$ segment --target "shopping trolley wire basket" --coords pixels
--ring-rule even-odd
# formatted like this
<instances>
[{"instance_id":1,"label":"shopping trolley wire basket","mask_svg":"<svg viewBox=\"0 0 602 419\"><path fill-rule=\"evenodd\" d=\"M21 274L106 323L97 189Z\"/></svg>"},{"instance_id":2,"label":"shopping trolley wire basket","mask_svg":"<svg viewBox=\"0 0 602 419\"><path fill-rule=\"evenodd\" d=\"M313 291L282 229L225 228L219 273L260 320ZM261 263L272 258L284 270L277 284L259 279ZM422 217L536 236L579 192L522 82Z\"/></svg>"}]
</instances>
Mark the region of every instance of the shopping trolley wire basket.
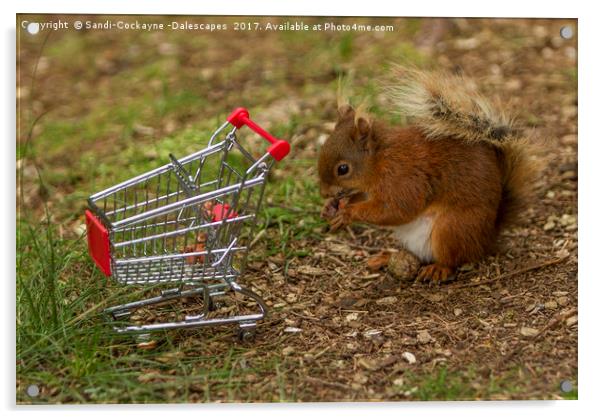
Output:
<instances>
[{"instance_id":1,"label":"shopping trolley wire basket","mask_svg":"<svg viewBox=\"0 0 602 419\"><path fill-rule=\"evenodd\" d=\"M163 285L171 287L160 291L159 295L108 308L104 311L120 323L114 327L117 332L147 333L152 331L238 323L244 338L254 330L257 320L263 319L267 311L264 302L257 294L237 282L245 267L250 242L262 201L268 173L274 162L283 159L290 151L290 143L274 137L250 119L248 110L239 108L230 114L226 122L215 131L204 149L179 159L170 154L169 163L92 195L88 200L88 208L85 212L89 252L95 263L104 274L121 284L150 288ZM134 311L142 307L146 308L197 295L203 302L201 310L177 320L132 325L128 320ZM214 297L233 291L253 301L258 309L255 313L210 317ZM271 143L262 156L255 158L237 137L238 129L246 126Z\"/></svg>"}]
</instances>

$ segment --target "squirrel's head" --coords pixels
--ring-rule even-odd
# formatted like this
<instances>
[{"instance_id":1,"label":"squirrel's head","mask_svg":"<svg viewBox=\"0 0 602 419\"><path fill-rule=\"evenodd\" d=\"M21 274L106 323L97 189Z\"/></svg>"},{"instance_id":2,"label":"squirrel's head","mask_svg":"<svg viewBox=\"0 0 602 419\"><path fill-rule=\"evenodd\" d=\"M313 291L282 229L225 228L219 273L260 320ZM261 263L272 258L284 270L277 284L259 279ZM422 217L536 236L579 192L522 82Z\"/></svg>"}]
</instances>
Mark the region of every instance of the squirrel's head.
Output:
<instances>
[{"instance_id":1,"label":"squirrel's head","mask_svg":"<svg viewBox=\"0 0 602 419\"><path fill-rule=\"evenodd\" d=\"M339 197L365 191L364 186L370 171L371 156L376 152L376 142L373 134L372 123L368 117L361 116L349 105L344 105L338 108L338 118L333 132L323 145L319 154L318 169L320 180L320 194L324 197Z\"/></svg>"}]
</instances>

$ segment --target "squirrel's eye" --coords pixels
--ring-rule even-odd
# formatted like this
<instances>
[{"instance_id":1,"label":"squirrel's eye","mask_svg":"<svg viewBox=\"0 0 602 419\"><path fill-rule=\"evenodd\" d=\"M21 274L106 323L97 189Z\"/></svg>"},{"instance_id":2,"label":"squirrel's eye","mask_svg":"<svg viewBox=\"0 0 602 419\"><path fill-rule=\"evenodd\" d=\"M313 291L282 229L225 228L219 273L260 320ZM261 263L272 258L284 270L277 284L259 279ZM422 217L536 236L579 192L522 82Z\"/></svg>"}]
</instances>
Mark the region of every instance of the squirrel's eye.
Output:
<instances>
[{"instance_id":1,"label":"squirrel's eye","mask_svg":"<svg viewBox=\"0 0 602 419\"><path fill-rule=\"evenodd\" d=\"M349 166L346 164L340 164L337 169L337 173L339 176L343 176L347 174L349 171Z\"/></svg>"}]
</instances>

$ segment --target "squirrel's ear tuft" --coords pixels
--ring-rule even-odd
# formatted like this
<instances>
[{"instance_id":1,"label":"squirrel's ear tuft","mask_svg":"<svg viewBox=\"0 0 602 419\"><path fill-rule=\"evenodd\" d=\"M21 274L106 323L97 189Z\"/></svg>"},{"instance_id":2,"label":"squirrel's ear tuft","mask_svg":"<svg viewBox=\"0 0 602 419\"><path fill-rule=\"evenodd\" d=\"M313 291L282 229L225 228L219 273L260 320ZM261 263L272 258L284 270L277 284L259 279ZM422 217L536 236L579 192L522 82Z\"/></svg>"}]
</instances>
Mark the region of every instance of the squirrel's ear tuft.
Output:
<instances>
[{"instance_id":1,"label":"squirrel's ear tuft","mask_svg":"<svg viewBox=\"0 0 602 419\"><path fill-rule=\"evenodd\" d=\"M345 119L352 117L356 114L352 106L348 104L344 104L338 108L338 117L339 121Z\"/></svg>"}]
</instances>

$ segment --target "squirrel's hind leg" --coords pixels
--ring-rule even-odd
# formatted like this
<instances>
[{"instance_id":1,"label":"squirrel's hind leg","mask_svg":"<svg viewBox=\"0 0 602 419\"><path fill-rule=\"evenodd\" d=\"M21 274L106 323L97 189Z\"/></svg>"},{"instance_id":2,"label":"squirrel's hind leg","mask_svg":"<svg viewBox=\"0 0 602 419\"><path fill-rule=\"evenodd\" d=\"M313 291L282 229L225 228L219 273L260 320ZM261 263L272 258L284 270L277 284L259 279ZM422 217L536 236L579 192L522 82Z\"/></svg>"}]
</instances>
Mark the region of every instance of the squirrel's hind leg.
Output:
<instances>
[{"instance_id":1,"label":"squirrel's hind leg","mask_svg":"<svg viewBox=\"0 0 602 419\"><path fill-rule=\"evenodd\" d=\"M434 220L431 238L431 245L434 263L423 267L416 278L421 281L430 280L436 282L444 282L453 279L456 268L465 263L478 261L484 257L491 247L496 235L495 220L496 213L485 208L474 207L470 209L447 210L438 214Z\"/></svg>"}]
</instances>

